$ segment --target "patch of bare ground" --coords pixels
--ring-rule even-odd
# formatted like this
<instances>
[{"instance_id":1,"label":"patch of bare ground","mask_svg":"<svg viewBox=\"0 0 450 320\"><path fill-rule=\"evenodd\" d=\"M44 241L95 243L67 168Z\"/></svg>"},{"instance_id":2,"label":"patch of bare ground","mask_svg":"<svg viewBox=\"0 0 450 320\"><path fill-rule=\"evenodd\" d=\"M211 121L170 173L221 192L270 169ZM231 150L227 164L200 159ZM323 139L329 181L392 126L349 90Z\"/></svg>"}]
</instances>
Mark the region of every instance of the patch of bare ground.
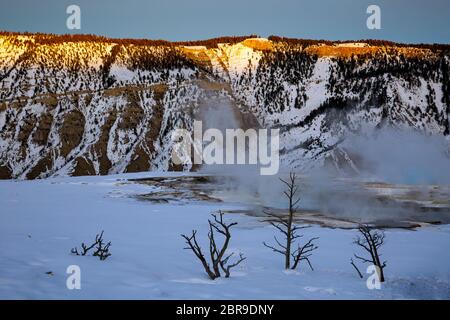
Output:
<instances>
[{"instance_id":1,"label":"patch of bare ground","mask_svg":"<svg viewBox=\"0 0 450 320\"><path fill-rule=\"evenodd\" d=\"M274 47L273 42L267 39L263 38L249 38L243 41L242 40L242 44L253 49L263 51L268 51L273 50Z\"/></svg>"},{"instance_id":2,"label":"patch of bare ground","mask_svg":"<svg viewBox=\"0 0 450 320\"><path fill-rule=\"evenodd\" d=\"M50 153L48 153L45 157L41 158L26 175L27 179L35 179L39 177L44 173L48 171L52 168L53 164L53 158L52 158Z\"/></svg>"},{"instance_id":3,"label":"patch of bare ground","mask_svg":"<svg viewBox=\"0 0 450 320\"><path fill-rule=\"evenodd\" d=\"M117 111L114 109L108 114L104 123L101 129L101 133L99 139L95 144L93 148L98 158L99 164L99 174L104 175L108 174L108 172L111 167L111 162L107 155L107 146L109 138L110 131L115 122L117 118Z\"/></svg>"},{"instance_id":4,"label":"patch of bare ground","mask_svg":"<svg viewBox=\"0 0 450 320\"><path fill-rule=\"evenodd\" d=\"M75 159L74 164L74 169L72 173L73 176L91 175L95 175L96 174L92 161L83 157L79 157Z\"/></svg>"},{"instance_id":5,"label":"patch of bare ground","mask_svg":"<svg viewBox=\"0 0 450 320\"><path fill-rule=\"evenodd\" d=\"M190 201L222 202L222 200L211 195L211 189L209 186L215 178L214 176L199 176L196 175L192 176L168 177L154 177L148 178L130 179L129 181L154 187L158 187L158 190L150 193L135 195L134 197L140 200L142 200L159 203L180 202L189 200Z\"/></svg>"},{"instance_id":6,"label":"patch of bare ground","mask_svg":"<svg viewBox=\"0 0 450 320\"><path fill-rule=\"evenodd\" d=\"M75 109L70 111L65 115L64 120L59 132L61 143L60 152L61 156L66 157L73 149L79 145L82 139L84 131L85 122L84 115L78 110Z\"/></svg>"},{"instance_id":7,"label":"patch of bare ground","mask_svg":"<svg viewBox=\"0 0 450 320\"><path fill-rule=\"evenodd\" d=\"M391 51L395 51L395 54L404 56L410 58L418 58L432 55L433 53L431 50L423 48L403 47L396 47L374 46L355 46L350 43L346 44L336 45L316 45L310 46L305 49L305 53L306 52L313 55L317 55L321 57L330 57L349 58L353 56L370 56L382 53L386 53Z\"/></svg>"},{"instance_id":8,"label":"patch of bare ground","mask_svg":"<svg viewBox=\"0 0 450 320\"><path fill-rule=\"evenodd\" d=\"M219 199L211 196L205 193L193 190L189 191L185 191L163 190L165 191L160 191L144 194L136 195L135 198L142 200L149 201L155 203L177 203L187 201L193 201L216 202L223 202Z\"/></svg>"},{"instance_id":9,"label":"patch of bare ground","mask_svg":"<svg viewBox=\"0 0 450 320\"><path fill-rule=\"evenodd\" d=\"M53 118L51 114L47 112L42 114L39 118L38 122L34 131L32 135L32 138L33 142L39 145L44 146L47 144L48 138L51 128L53 120Z\"/></svg>"},{"instance_id":10,"label":"patch of bare ground","mask_svg":"<svg viewBox=\"0 0 450 320\"><path fill-rule=\"evenodd\" d=\"M1 180L6 179L11 179L12 177L12 172L10 168L6 165L0 165L0 178Z\"/></svg>"},{"instance_id":11,"label":"patch of bare ground","mask_svg":"<svg viewBox=\"0 0 450 320\"><path fill-rule=\"evenodd\" d=\"M162 101L167 88L165 85L161 85L152 87L153 97L156 103L152 108L152 115L147 125L148 128L143 139L140 143L134 150L131 160L125 170L127 172L138 172L150 170L151 157L156 156L154 144L159 134L161 128L164 111Z\"/></svg>"}]
</instances>

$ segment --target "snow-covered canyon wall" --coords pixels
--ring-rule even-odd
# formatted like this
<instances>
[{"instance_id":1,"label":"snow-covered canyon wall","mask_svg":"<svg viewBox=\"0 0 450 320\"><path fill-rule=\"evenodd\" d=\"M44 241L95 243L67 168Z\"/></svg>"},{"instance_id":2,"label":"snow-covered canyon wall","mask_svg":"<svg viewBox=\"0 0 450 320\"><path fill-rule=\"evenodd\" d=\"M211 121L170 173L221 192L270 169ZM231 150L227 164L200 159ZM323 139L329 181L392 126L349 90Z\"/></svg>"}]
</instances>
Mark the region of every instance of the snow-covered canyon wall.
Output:
<instances>
[{"instance_id":1,"label":"snow-covered canyon wall","mask_svg":"<svg viewBox=\"0 0 450 320\"><path fill-rule=\"evenodd\" d=\"M431 46L409 47L405 46L345 43L326 44L248 39L241 42L208 46L157 43L151 44L109 39L80 40L66 39L57 36L2 34L0 38L0 178L30 179L55 175L89 175L152 170L181 170L170 160L172 131L177 128L192 129L192 121L205 101L214 101L214 97L227 99L244 113L251 113L262 127L276 127L281 129L281 160L286 165L305 169L326 164L339 170L358 170L358 159L344 146L347 135L382 127L411 128L449 140L450 92L450 55L447 47Z\"/></svg>"}]
</instances>

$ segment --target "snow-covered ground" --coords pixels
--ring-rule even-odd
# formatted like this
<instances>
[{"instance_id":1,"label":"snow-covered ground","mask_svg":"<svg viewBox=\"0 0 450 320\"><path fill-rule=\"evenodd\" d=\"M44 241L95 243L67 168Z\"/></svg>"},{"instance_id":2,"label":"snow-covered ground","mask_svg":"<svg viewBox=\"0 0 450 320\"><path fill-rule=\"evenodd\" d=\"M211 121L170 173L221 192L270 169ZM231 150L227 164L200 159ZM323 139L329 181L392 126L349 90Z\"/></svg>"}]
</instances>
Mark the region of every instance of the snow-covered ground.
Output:
<instances>
[{"instance_id":1,"label":"snow-covered ground","mask_svg":"<svg viewBox=\"0 0 450 320\"><path fill-rule=\"evenodd\" d=\"M298 272L284 272L282 258L263 246L261 242L273 240L274 229L255 217L233 214L226 215L226 219L238 221L231 239L230 249L243 252L247 259L233 271L229 279L208 280L200 264L189 250L183 250L184 242L180 235L196 228L202 241L206 238L208 214L219 209L235 209L236 205L224 203L155 204L130 197L135 194L150 192L152 187L140 184L124 183L126 178L151 175L142 173L110 176L59 178L30 181L0 181L0 298L7 299L117 299L121 298L158 299L369 299L450 298L450 225L434 226L412 231L395 229L386 231L386 243L381 253L388 263L385 270L387 281L380 290L369 290L364 280L359 279L349 262L351 255L358 252L352 241L357 231L325 228L316 226L303 230L306 237L321 237L317 242L319 248L311 259L315 272L303 264ZM105 262L93 257L70 255L71 248L92 240L103 229L105 240L112 241L111 256ZM66 286L66 267L77 264L81 269L81 290L69 290Z\"/></svg>"}]
</instances>

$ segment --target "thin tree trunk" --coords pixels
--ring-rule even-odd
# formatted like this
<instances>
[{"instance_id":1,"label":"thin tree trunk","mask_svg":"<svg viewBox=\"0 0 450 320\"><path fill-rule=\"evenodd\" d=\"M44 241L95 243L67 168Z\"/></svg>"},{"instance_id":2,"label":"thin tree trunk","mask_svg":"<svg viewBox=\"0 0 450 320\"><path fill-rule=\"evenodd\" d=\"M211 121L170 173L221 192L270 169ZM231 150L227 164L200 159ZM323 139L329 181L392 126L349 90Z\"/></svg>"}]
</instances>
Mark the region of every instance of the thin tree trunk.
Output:
<instances>
[{"instance_id":1,"label":"thin tree trunk","mask_svg":"<svg viewBox=\"0 0 450 320\"><path fill-rule=\"evenodd\" d=\"M289 269L290 267L291 253L292 231L293 209L292 206L292 193L289 199L289 216L288 221L287 236L287 240L285 258L285 269Z\"/></svg>"}]
</instances>

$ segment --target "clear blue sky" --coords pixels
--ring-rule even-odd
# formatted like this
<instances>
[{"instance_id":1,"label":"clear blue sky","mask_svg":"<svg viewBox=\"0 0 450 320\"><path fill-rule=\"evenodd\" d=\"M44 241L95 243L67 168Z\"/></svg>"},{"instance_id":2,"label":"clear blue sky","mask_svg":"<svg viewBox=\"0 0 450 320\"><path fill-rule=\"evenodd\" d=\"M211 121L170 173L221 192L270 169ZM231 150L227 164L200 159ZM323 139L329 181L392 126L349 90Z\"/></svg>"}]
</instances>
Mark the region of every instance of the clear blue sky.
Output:
<instances>
[{"instance_id":1,"label":"clear blue sky","mask_svg":"<svg viewBox=\"0 0 450 320\"><path fill-rule=\"evenodd\" d=\"M273 34L289 37L338 40L370 38L391 40L402 42L450 43L450 0L264 0L81 0L0 0L0 30L57 33L88 33L113 37L162 39L171 40L194 40L226 35L244 35L254 33L264 37ZM66 28L66 7L70 4L76 4L81 7L82 29L75 32ZM370 3L381 6L381 30L369 30L366 26L366 9Z\"/></svg>"}]
</instances>

